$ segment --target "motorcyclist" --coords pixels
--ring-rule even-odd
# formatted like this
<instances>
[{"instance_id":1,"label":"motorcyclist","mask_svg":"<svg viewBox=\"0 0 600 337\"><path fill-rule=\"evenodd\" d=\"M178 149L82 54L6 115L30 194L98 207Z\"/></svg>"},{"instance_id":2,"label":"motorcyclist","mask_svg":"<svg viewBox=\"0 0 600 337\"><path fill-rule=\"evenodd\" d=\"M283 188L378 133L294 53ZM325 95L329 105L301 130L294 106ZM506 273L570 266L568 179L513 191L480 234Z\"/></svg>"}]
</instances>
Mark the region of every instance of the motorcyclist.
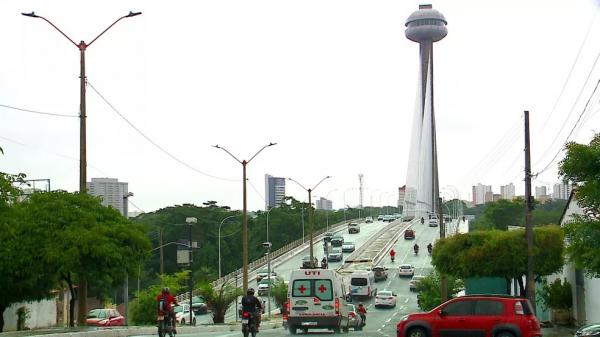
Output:
<instances>
[{"instance_id":1,"label":"motorcyclist","mask_svg":"<svg viewBox=\"0 0 600 337\"><path fill-rule=\"evenodd\" d=\"M428 251L431 256L433 246L432 245L430 242L427 246Z\"/></svg>"},{"instance_id":2,"label":"motorcyclist","mask_svg":"<svg viewBox=\"0 0 600 337\"><path fill-rule=\"evenodd\" d=\"M421 224L424 224L425 222L424 218L422 216L420 222L421 220Z\"/></svg>"},{"instance_id":3,"label":"motorcyclist","mask_svg":"<svg viewBox=\"0 0 600 337\"><path fill-rule=\"evenodd\" d=\"M247 291L246 296L243 296L241 302L243 311L247 311L253 314L255 321L256 329L258 333L261 320L261 315L263 308L261 303L254 295L254 288L248 288Z\"/></svg>"},{"instance_id":4,"label":"motorcyclist","mask_svg":"<svg viewBox=\"0 0 600 337\"><path fill-rule=\"evenodd\" d=\"M362 319L362 322L363 326L366 325L366 315L367 311L363 304L364 303L360 303L357 310Z\"/></svg>"},{"instance_id":5,"label":"motorcyclist","mask_svg":"<svg viewBox=\"0 0 600 337\"><path fill-rule=\"evenodd\" d=\"M393 248L392 248L389 253L390 255L391 261L394 262L395 258L395 254L396 254Z\"/></svg>"},{"instance_id":6,"label":"motorcyclist","mask_svg":"<svg viewBox=\"0 0 600 337\"><path fill-rule=\"evenodd\" d=\"M415 245L413 247L415 254L418 254L419 248L418 244L416 242Z\"/></svg>"},{"instance_id":7,"label":"motorcyclist","mask_svg":"<svg viewBox=\"0 0 600 337\"><path fill-rule=\"evenodd\" d=\"M157 295L156 299L158 306L158 314L166 314L167 319L171 319L171 324L173 328L173 333L177 335L176 326L176 322L174 310L174 306L178 305L177 301L174 296L170 295L170 290L168 287L164 287L161 293Z\"/></svg>"},{"instance_id":8,"label":"motorcyclist","mask_svg":"<svg viewBox=\"0 0 600 337\"><path fill-rule=\"evenodd\" d=\"M326 269L327 267L327 259L328 258L324 257L323 258L321 261L321 267L322 269Z\"/></svg>"}]
</instances>

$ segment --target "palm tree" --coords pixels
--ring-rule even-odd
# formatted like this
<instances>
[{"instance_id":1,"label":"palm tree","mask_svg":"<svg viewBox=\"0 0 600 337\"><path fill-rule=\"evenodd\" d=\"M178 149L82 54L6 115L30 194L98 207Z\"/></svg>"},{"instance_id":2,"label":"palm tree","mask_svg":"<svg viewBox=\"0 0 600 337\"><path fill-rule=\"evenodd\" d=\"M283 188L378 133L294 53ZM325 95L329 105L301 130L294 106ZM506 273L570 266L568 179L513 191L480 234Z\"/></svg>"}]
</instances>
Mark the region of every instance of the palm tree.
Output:
<instances>
[{"instance_id":1,"label":"palm tree","mask_svg":"<svg viewBox=\"0 0 600 337\"><path fill-rule=\"evenodd\" d=\"M211 283L205 283L200 286L199 291L206 301L209 308L211 308L213 317L213 323L224 323L225 312L229 307L237 298L239 296L243 295L242 289L226 284L221 285L219 288L214 289Z\"/></svg>"}]
</instances>

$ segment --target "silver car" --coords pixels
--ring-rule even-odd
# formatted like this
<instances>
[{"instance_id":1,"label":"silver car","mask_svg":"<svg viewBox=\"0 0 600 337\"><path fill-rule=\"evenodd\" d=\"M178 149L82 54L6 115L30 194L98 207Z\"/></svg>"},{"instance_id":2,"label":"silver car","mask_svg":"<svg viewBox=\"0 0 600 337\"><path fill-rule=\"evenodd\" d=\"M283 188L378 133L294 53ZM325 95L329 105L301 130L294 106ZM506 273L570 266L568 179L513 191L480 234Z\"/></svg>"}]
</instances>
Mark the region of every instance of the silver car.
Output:
<instances>
[{"instance_id":1,"label":"silver car","mask_svg":"<svg viewBox=\"0 0 600 337\"><path fill-rule=\"evenodd\" d=\"M353 330L358 331L362 330L363 324L362 319L358 312L354 304L348 304L349 325L349 327L355 329Z\"/></svg>"}]
</instances>

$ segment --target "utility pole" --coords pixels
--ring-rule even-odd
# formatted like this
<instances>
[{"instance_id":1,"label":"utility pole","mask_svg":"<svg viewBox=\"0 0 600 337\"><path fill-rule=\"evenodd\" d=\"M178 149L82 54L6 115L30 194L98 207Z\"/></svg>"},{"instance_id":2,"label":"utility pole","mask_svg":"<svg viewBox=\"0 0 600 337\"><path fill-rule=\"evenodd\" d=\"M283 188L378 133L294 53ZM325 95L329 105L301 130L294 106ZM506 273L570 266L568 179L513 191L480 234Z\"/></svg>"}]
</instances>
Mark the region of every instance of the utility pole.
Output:
<instances>
[{"instance_id":1,"label":"utility pole","mask_svg":"<svg viewBox=\"0 0 600 337\"><path fill-rule=\"evenodd\" d=\"M526 209L525 225L526 227L527 255L527 266L526 289L526 295L530 302L535 314L536 307L534 269L533 252L533 238L532 211L533 207L531 191L531 173L530 150L529 114L529 111L524 111L525 147L524 149L525 153L525 187Z\"/></svg>"}]
</instances>

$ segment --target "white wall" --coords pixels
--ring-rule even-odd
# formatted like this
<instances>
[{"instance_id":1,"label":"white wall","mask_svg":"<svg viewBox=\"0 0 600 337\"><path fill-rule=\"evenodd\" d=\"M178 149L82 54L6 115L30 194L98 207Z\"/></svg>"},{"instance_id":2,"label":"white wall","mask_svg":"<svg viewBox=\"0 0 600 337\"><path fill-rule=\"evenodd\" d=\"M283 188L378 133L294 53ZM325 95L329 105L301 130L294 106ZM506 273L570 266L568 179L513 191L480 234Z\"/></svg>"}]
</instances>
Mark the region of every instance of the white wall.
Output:
<instances>
[{"instance_id":1,"label":"white wall","mask_svg":"<svg viewBox=\"0 0 600 337\"><path fill-rule=\"evenodd\" d=\"M31 302L17 303L12 305L6 309L3 315L5 323L4 327L4 331L15 331L17 327L17 315L16 313L18 309L23 306L27 307L30 311L30 315L31 317L26 320L26 326L32 329L37 328L48 327L56 325L57 313L56 302L54 298L49 300L44 300L37 302Z\"/></svg>"}]
</instances>

